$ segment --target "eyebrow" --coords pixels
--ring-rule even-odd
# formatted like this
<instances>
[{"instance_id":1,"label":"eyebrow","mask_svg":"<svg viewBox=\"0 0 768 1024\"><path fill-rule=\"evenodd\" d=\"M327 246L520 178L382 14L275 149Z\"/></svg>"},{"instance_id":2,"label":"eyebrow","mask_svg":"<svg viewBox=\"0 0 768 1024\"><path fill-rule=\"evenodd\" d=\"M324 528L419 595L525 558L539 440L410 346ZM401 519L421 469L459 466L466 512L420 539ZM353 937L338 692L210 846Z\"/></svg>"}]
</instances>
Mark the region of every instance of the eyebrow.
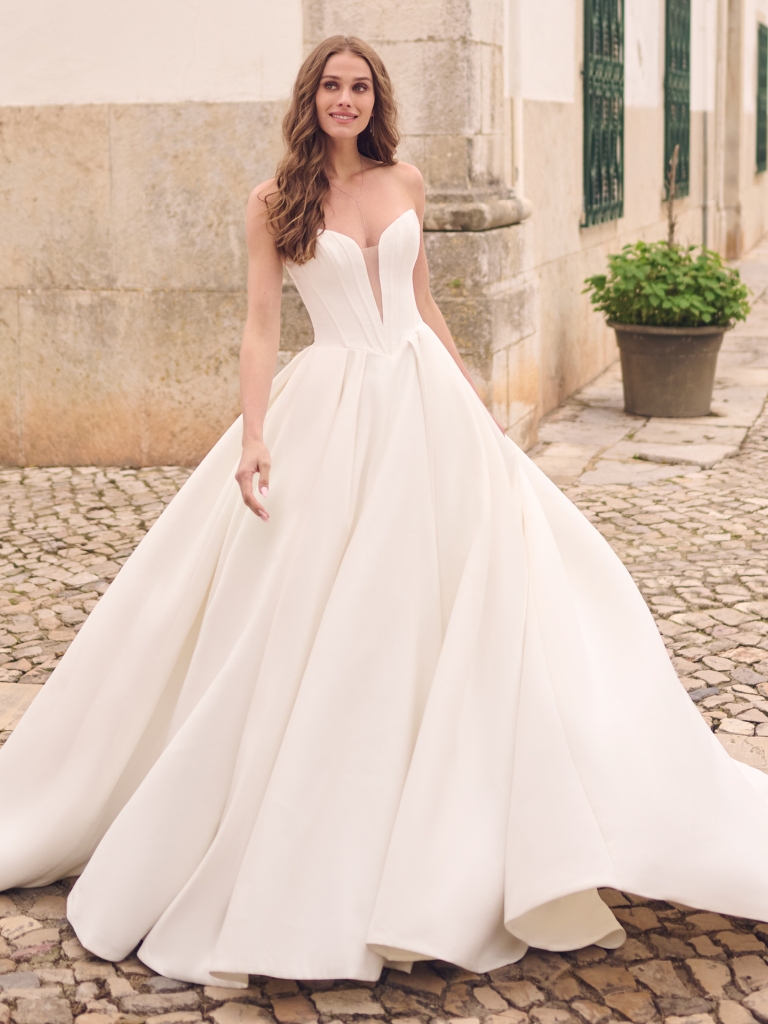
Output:
<instances>
[{"instance_id":1,"label":"eyebrow","mask_svg":"<svg viewBox=\"0 0 768 1024\"><path fill-rule=\"evenodd\" d=\"M371 76L367 75L362 76L355 76L355 81L372 81ZM340 76L329 74L324 74L322 79L332 79L337 81L340 80Z\"/></svg>"}]
</instances>

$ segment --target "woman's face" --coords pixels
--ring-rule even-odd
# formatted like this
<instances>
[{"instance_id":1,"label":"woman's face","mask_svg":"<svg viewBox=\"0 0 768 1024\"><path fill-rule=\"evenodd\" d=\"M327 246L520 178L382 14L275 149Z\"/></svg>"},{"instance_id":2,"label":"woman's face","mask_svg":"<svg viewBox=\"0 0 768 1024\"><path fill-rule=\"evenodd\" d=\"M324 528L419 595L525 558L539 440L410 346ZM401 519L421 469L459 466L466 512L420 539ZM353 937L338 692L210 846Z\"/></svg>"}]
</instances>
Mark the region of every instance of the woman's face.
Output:
<instances>
[{"instance_id":1,"label":"woman's face","mask_svg":"<svg viewBox=\"0 0 768 1024\"><path fill-rule=\"evenodd\" d=\"M374 104L373 82L370 67L364 59L349 52L343 52L331 56L326 63L316 96L318 122L322 130L333 139L342 139L359 135L369 123Z\"/></svg>"}]
</instances>

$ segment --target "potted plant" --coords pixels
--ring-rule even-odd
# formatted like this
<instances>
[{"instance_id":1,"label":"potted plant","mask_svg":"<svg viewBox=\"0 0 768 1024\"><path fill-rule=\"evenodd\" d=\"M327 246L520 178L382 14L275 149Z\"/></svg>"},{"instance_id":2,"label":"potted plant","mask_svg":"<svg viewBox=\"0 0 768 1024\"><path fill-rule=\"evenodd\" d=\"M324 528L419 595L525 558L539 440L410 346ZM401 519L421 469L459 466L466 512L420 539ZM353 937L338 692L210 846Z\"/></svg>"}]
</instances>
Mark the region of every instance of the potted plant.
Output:
<instances>
[{"instance_id":1,"label":"potted plant","mask_svg":"<svg viewBox=\"0 0 768 1024\"><path fill-rule=\"evenodd\" d=\"M674 193L677 146L670 166L668 212L668 240L649 243L641 241L625 245L619 253L608 256L609 272L585 279L592 306L606 314L609 326L614 328L620 352L626 412L642 416L687 417L707 415L710 410L717 357L725 331L749 314L748 291L737 270L727 266L718 253L704 247L682 246L675 242Z\"/></svg>"}]
</instances>

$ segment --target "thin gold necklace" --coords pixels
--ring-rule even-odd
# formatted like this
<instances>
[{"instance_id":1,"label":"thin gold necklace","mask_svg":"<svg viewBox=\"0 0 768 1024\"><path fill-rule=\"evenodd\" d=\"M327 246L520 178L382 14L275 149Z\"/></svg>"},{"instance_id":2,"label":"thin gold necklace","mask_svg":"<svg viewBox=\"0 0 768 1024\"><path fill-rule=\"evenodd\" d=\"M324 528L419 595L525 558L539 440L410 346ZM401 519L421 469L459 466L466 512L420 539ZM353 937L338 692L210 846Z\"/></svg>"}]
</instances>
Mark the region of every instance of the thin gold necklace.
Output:
<instances>
[{"instance_id":1,"label":"thin gold necklace","mask_svg":"<svg viewBox=\"0 0 768 1024\"><path fill-rule=\"evenodd\" d=\"M357 199L329 179L331 185L346 196L356 203L363 224L364 232L364 236L366 243L368 238L367 227L360 203L363 195L364 179L364 170L362 156L360 154L360 168L361 180L360 191Z\"/></svg>"}]
</instances>

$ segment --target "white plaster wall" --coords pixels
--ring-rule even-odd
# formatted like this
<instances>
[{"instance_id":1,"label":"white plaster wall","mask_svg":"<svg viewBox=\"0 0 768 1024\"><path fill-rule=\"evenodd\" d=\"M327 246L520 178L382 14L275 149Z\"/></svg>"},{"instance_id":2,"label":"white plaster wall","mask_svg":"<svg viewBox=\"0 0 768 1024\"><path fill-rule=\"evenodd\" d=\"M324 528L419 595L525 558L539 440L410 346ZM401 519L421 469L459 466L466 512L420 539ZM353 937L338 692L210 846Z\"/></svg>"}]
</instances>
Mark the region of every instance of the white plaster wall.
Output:
<instances>
[{"instance_id":1,"label":"white plaster wall","mask_svg":"<svg viewBox=\"0 0 768 1024\"><path fill-rule=\"evenodd\" d=\"M716 88L717 31L717 0L692 0L691 11L691 111L711 111L715 110Z\"/></svg>"},{"instance_id":2,"label":"white plaster wall","mask_svg":"<svg viewBox=\"0 0 768 1024\"><path fill-rule=\"evenodd\" d=\"M663 35L664 27L663 0L626 0L625 7L625 106L630 107L656 108L662 103L663 65Z\"/></svg>"},{"instance_id":3,"label":"white plaster wall","mask_svg":"<svg viewBox=\"0 0 768 1024\"><path fill-rule=\"evenodd\" d=\"M576 96L577 54L581 49L582 26L576 27L576 0L506 0L507 47L505 76L507 95L534 100L565 103L574 103Z\"/></svg>"},{"instance_id":4,"label":"white plaster wall","mask_svg":"<svg viewBox=\"0 0 768 1024\"><path fill-rule=\"evenodd\" d=\"M128 0L1 0L0 5L0 106L63 104L260 101L287 98L302 56L302 0Z\"/></svg>"}]
</instances>

